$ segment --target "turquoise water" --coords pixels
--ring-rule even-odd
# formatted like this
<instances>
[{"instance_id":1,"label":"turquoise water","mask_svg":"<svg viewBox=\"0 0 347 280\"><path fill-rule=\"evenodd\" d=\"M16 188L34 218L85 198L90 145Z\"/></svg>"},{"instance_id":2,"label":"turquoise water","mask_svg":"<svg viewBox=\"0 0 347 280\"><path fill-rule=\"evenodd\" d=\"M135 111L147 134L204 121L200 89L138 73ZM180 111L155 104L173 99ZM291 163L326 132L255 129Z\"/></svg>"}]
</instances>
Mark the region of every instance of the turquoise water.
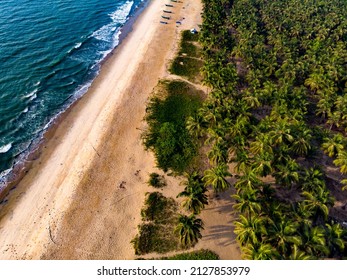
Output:
<instances>
[{"instance_id":1,"label":"turquoise water","mask_svg":"<svg viewBox=\"0 0 347 280\"><path fill-rule=\"evenodd\" d=\"M119 42L120 28L134 12L141 2L140 0L25 0L0 0L0 158L0 190L13 174L13 168L22 164L32 150L36 148L44 132L54 120L54 118L62 112L86 91L97 74L100 68L100 63Z\"/></svg>"}]
</instances>

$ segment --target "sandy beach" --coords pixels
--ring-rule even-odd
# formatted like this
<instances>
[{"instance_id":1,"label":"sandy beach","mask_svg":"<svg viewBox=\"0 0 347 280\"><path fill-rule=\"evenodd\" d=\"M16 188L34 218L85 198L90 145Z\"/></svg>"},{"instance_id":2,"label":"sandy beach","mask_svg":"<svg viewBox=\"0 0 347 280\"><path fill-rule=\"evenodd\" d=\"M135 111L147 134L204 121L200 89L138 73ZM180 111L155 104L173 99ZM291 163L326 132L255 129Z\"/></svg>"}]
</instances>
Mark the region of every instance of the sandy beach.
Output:
<instances>
[{"instance_id":1,"label":"sandy beach","mask_svg":"<svg viewBox=\"0 0 347 280\"><path fill-rule=\"evenodd\" d=\"M162 11L168 1L153 0L136 21L131 32L103 65L100 73L86 94L69 112L59 124L43 148L40 157L34 161L32 167L8 197L8 201L0 210L0 259L136 259L130 240L137 234L137 225L141 223L140 213L146 192L151 191L146 183L149 173L156 171L154 158L152 153L145 151L140 140L141 133L146 124L143 120L147 99L160 78L168 75L166 67L175 54L181 30L195 28L201 23L201 0L183 0L183 3L175 3L169 24L160 24ZM239 249L233 240L230 194L225 194L219 199L213 201L202 215L205 225L204 237L197 248L211 249L220 254L222 259L240 259ZM172 188L166 195L175 197L180 190ZM172 186L179 186L179 180L172 177ZM182 24L176 27L176 20L181 20Z\"/></svg>"}]
</instances>

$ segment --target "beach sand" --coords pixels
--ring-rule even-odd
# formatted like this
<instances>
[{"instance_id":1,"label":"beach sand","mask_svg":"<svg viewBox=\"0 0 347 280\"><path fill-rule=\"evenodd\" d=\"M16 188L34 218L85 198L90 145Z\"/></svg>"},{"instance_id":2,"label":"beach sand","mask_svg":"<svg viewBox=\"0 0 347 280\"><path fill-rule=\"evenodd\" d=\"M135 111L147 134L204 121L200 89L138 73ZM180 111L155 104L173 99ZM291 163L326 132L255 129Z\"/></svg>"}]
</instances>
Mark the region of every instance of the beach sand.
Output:
<instances>
[{"instance_id":1,"label":"beach sand","mask_svg":"<svg viewBox=\"0 0 347 280\"><path fill-rule=\"evenodd\" d=\"M175 3L169 24L160 24L162 10L169 1L153 0L135 23L131 32L103 65L100 73L84 97L66 114L42 149L40 157L34 161L32 167L9 196L8 201L0 210L0 259L136 259L130 240L137 234L137 225L141 223L140 211L143 205L145 193L152 190L146 184L149 173L156 171L153 154L144 150L140 137L146 124L143 120L147 99L160 78L168 75L166 67L175 54L181 29L197 28L200 21L201 2L197 0L185 0L181 3ZM204 237L197 247L214 250L224 259L235 259L240 258L239 250L234 241L231 229L231 203L229 194L225 194L225 198L211 202L209 207L202 215L205 225ZM172 178L172 187L169 195L175 196L182 190L178 179ZM176 26L175 20L182 20L182 25Z\"/></svg>"}]
</instances>

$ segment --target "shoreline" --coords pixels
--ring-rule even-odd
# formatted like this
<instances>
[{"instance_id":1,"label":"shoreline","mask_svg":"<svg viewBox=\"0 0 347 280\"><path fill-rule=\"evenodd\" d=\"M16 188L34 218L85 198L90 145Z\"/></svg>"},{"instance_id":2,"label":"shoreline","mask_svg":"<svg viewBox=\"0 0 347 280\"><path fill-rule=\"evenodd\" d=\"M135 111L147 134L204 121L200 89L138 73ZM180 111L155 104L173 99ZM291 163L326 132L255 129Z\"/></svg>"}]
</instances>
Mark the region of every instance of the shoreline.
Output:
<instances>
[{"instance_id":1,"label":"shoreline","mask_svg":"<svg viewBox=\"0 0 347 280\"><path fill-rule=\"evenodd\" d=\"M85 92L58 114L53 117L49 122L47 128L42 130L42 134L35 138L29 146L28 150L21 153L28 153L19 163L15 164L5 180L5 184L0 190L0 213L3 204L7 203L8 197L11 193L11 191L15 189L25 175L30 169L36 160L39 159L45 144L51 139L60 123L65 119L78 103L88 92L91 86L89 86L86 92ZM132 32L133 26L141 15L149 5L152 0L143 0L126 22L120 29L119 42L100 62L100 70L99 72L92 81L86 82L92 84L100 74L102 67L115 53L117 49L131 32Z\"/></svg>"},{"instance_id":2,"label":"shoreline","mask_svg":"<svg viewBox=\"0 0 347 280\"><path fill-rule=\"evenodd\" d=\"M121 164L130 164L124 171L131 173L131 155L127 161L121 156L116 165L101 166L102 172L98 171L98 175L108 177L93 181L95 185L87 190L93 193L87 197L85 188L90 173L97 164L106 164L100 158L109 152L105 146L109 144L108 138L117 130L116 137L111 142L122 152L129 141L140 154L139 160L144 174L146 168L154 166L154 160L151 154L143 151L139 136L146 100L161 75L165 73L165 65L172 52L172 47L178 32L173 19L170 25L160 25L159 20L163 4L158 0L153 0L134 23L133 29L102 66L100 73L84 96L76 103L52 132L52 137L43 146L41 155L33 164L9 197L8 201L0 213L0 259L38 259L42 258L63 259L115 258L128 259L134 257L129 242L116 243L117 255L106 252L101 255L86 249L93 245L91 239L80 241L84 244L79 246L76 237L77 224L84 222L79 226L89 235L99 237L99 231L89 232L88 219L97 219L94 214L86 220L81 216L83 211L98 211L108 211L104 215L109 215L110 207L116 207L115 211L122 211L120 204L102 205L99 196L97 204L86 210L83 205L92 204L98 194L101 198L113 196L116 201L123 197L124 191L117 188L119 178L134 175L124 173ZM146 191L140 183L130 189L130 177L125 192L135 191L131 199L135 209L128 210L138 216L142 200L142 196ZM134 232L137 226L139 217L132 217L133 221L126 220L120 229L115 228L116 234L122 234L127 240L132 237L123 227L128 227ZM64 224L76 212L78 217L72 217L74 227L70 224L67 228ZM71 248L66 240L68 235L72 234L71 242L78 248ZM58 256L57 248L50 250L51 246L63 246ZM121 133L130 132L130 136L120 137ZM126 118L129 118L122 124L114 125ZM178 17L182 6L176 8ZM112 185L117 190L108 190ZM135 114L138 122L133 123ZM135 85L137 93L142 95L135 96ZM60 238L64 238L64 244L60 242ZM77 202L80 208L74 208ZM116 227L118 221L112 221ZM107 186L103 187L102 179ZM146 74L141 70L146 68ZM102 239L93 242L106 241ZM138 197L135 189L138 188ZM119 143L121 138L124 143Z\"/></svg>"}]
</instances>

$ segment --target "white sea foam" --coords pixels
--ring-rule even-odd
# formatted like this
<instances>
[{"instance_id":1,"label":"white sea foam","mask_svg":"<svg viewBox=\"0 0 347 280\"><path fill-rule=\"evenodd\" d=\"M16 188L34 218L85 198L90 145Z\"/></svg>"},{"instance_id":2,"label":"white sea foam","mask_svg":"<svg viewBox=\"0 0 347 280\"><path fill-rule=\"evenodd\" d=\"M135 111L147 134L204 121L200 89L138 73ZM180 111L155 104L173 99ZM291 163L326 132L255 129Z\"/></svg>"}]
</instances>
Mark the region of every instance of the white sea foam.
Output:
<instances>
[{"instance_id":1,"label":"white sea foam","mask_svg":"<svg viewBox=\"0 0 347 280\"><path fill-rule=\"evenodd\" d=\"M2 180L1 179L8 175L12 170L12 168L8 169L7 169L1 172L0 173L0 183Z\"/></svg>"},{"instance_id":2,"label":"white sea foam","mask_svg":"<svg viewBox=\"0 0 347 280\"><path fill-rule=\"evenodd\" d=\"M36 93L32 95L29 99L29 101L31 101L37 98L37 94Z\"/></svg>"},{"instance_id":3,"label":"white sea foam","mask_svg":"<svg viewBox=\"0 0 347 280\"><path fill-rule=\"evenodd\" d=\"M55 117L51 118L45 126L44 125L43 131L45 131L50 127L53 122L58 116L57 114ZM42 131L41 128L40 131Z\"/></svg>"},{"instance_id":4,"label":"white sea foam","mask_svg":"<svg viewBox=\"0 0 347 280\"><path fill-rule=\"evenodd\" d=\"M26 98L30 98L30 100L31 100L37 97L36 94L38 90L39 89L36 89L34 90L28 94L23 97ZM31 97L36 96L33 98Z\"/></svg>"},{"instance_id":5,"label":"white sea foam","mask_svg":"<svg viewBox=\"0 0 347 280\"><path fill-rule=\"evenodd\" d=\"M90 87L92 83L93 82L89 82L85 84L76 90L74 94L74 97L78 99L79 98L85 94Z\"/></svg>"},{"instance_id":6,"label":"white sea foam","mask_svg":"<svg viewBox=\"0 0 347 280\"><path fill-rule=\"evenodd\" d=\"M74 47L69 50L68 53L71 53L73 50L78 49L82 46L82 42L78 42L80 43L76 43Z\"/></svg>"},{"instance_id":7,"label":"white sea foam","mask_svg":"<svg viewBox=\"0 0 347 280\"><path fill-rule=\"evenodd\" d=\"M128 1L125 3L118 9L113 13L109 14L109 15L112 20L112 22L108 24L103 26L99 29L97 30L90 36L102 41L111 42L114 40L113 33L117 30L119 26L124 24L126 21L130 13L132 7L134 3L133 1Z\"/></svg>"},{"instance_id":8,"label":"white sea foam","mask_svg":"<svg viewBox=\"0 0 347 280\"><path fill-rule=\"evenodd\" d=\"M5 153L9 151L12 147L12 143L7 144L2 146L0 146L0 154L3 153Z\"/></svg>"},{"instance_id":9,"label":"white sea foam","mask_svg":"<svg viewBox=\"0 0 347 280\"><path fill-rule=\"evenodd\" d=\"M79 87L75 92L73 96L74 100L76 100L83 96L87 91L90 87L92 83L92 81L89 82ZM71 103L61 111L49 120L43 128L44 129L40 129L40 132L45 131L46 131L63 112L73 104L73 102Z\"/></svg>"},{"instance_id":10,"label":"white sea foam","mask_svg":"<svg viewBox=\"0 0 347 280\"><path fill-rule=\"evenodd\" d=\"M127 1L127 2L123 4L121 8L116 10L116 11L110 14L109 15L114 22L118 22L123 23L125 22L127 18L134 3L133 1Z\"/></svg>"}]
</instances>

